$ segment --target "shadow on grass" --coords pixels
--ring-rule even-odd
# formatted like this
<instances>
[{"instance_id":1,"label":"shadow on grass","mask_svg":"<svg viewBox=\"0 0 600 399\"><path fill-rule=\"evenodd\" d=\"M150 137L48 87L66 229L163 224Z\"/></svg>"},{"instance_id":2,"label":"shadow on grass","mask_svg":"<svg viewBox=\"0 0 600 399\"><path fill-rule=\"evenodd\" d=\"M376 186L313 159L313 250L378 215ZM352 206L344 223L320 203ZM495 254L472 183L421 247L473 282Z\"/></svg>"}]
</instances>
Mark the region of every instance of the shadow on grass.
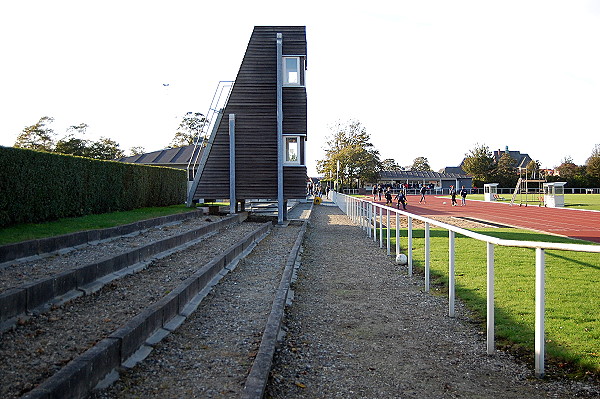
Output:
<instances>
[{"instance_id":1,"label":"shadow on grass","mask_svg":"<svg viewBox=\"0 0 600 399\"><path fill-rule=\"evenodd\" d=\"M589 262L584 262L573 258L558 254L558 253L550 251L552 252L546 252L546 256L548 256L563 260L572 263L582 266L586 267L590 267L595 269L600 270L600 265L588 263Z\"/></svg>"},{"instance_id":2,"label":"shadow on grass","mask_svg":"<svg viewBox=\"0 0 600 399\"><path fill-rule=\"evenodd\" d=\"M498 349L508 351L534 373L535 353L534 347L535 331L535 325L518 319L503 309L495 306L494 312L495 320L495 345ZM584 359L571 352L552 336L546 333L545 353L545 378L580 378L592 375L595 379L600 380L600 375L593 365L587 365ZM487 299L481 290L469 288L457 282L456 287L456 294L473 313L470 322L477 326L481 334L485 337L487 309ZM431 270L430 293L434 295L448 296L448 275ZM413 272L424 278L424 261L413 260Z\"/></svg>"}]
</instances>

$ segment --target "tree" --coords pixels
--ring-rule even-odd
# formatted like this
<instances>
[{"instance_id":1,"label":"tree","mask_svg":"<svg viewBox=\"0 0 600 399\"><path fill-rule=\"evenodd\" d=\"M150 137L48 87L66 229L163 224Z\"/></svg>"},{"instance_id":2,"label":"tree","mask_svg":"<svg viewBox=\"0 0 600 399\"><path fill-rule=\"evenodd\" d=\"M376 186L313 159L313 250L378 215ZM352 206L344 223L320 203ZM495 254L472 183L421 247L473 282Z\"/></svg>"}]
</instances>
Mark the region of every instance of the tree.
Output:
<instances>
[{"instance_id":1,"label":"tree","mask_svg":"<svg viewBox=\"0 0 600 399\"><path fill-rule=\"evenodd\" d=\"M561 164L561 165L556 168L559 172L559 176L552 179L557 180L566 181L570 187L587 187L591 182L590 176L586 173L586 166L579 166L573 163L572 158L566 157Z\"/></svg>"},{"instance_id":2,"label":"tree","mask_svg":"<svg viewBox=\"0 0 600 399\"><path fill-rule=\"evenodd\" d=\"M54 130L46 126L54 121L54 118L46 116L42 116L38 122L33 125L25 127L21 133L19 134L13 147L22 148L49 152L53 151L54 144L53 137L55 135Z\"/></svg>"},{"instance_id":3,"label":"tree","mask_svg":"<svg viewBox=\"0 0 600 399\"><path fill-rule=\"evenodd\" d=\"M203 114L198 112L187 112L184 116L173 139L168 147L175 148L195 144L195 140L198 140L203 127L206 121Z\"/></svg>"},{"instance_id":4,"label":"tree","mask_svg":"<svg viewBox=\"0 0 600 399\"><path fill-rule=\"evenodd\" d=\"M88 157L90 156L90 142L87 140L75 137L76 134L83 136L88 128L88 124L82 123L75 126L71 126L67 129L68 135L57 141L55 146L54 151L60 153Z\"/></svg>"},{"instance_id":5,"label":"tree","mask_svg":"<svg viewBox=\"0 0 600 399\"><path fill-rule=\"evenodd\" d=\"M505 152L499 159L496 165L494 172L495 179L497 183L499 183L501 187L515 187L518 177L516 165L517 161L513 158L512 158L508 152Z\"/></svg>"},{"instance_id":6,"label":"tree","mask_svg":"<svg viewBox=\"0 0 600 399\"><path fill-rule=\"evenodd\" d=\"M587 159L586 164L586 172L590 179L596 182L600 182L600 144L596 144L592 152L591 156Z\"/></svg>"},{"instance_id":7,"label":"tree","mask_svg":"<svg viewBox=\"0 0 600 399\"><path fill-rule=\"evenodd\" d=\"M97 141L92 143L90 147L90 152L89 157L91 158L105 160L113 160L124 156L124 152L119 148L119 144L108 138L102 137Z\"/></svg>"},{"instance_id":8,"label":"tree","mask_svg":"<svg viewBox=\"0 0 600 399\"><path fill-rule=\"evenodd\" d=\"M397 171L402 170L402 167L393 159L384 159L381 164L381 170L386 171Z\"/></svg>"},{"instance_id":9,"label":"tree","mask_svg":"<svg viewBox=\"0 0 600 399\"><path fill-rule=\"evenodd\" d=\"M531 179L539 179L541 178L540 173L541 166L539 162L540 161L532 160L527 164L526 168L527 174Z\"/></svg>"},{"instance_id":10,"label":"tree","mask_svg":"<svg viewBox=\"0 0 600 399\"><path fill-rule=\"evenodd\" d=\"M135 147L131 147L129 151L131 156L144 154L146 152L144 147L140 146L133 146Z\"/></svg>"},{"instance_id":11,"label":"tree","mask_svg":"<svg viewBox=\"0 0 600 399\"><path fill-rule=\"evenodd\" d=\"M419 157L415 158L412 165L410 169L414 171L430 171L432 170L426 157Z\"/></svg>"},{"instance_id":12,"label":"tree","mask_svg":"<svg viewBox=\"0 0 600 399\"><path fill-rule=\"evenodd\" d=\"M568 181L574 178L578 172L578 167L573 161L571 157L565 157L560 165L556 168L558 171L561 178Z\"/></svg>"},{"instance_id":13,"label":"tree","mask_svg":"<svg viewBox=\"0 0 600 399\"><path fill-rule=\"evenodd\" d=\"M379 151L375 150L370 142L370 137L361 123L355 120L351 120L345 123L338 122L336 125L330 127L333 133L328 139L325 159L317 161L317 171L325 175L325 179L334 180L339 179L342 183L351 186L355 183L359 186L363 185L367 181L376 181L378 174L381 169L381 162L379 158Z\"/></svg>"},{"instance_id":14,"label":"tree","mask_svg":"<svg viewBox=\"0 0 600 399\"><path fill-rule=\"evenodd\" d=\"M492 153L486 145L482 145L476 144L475 148L465 155L462 167L464 171L478 181L486 183L490 182L490 178L494 169L494 160Z\"/></svg>"}]
</instances>

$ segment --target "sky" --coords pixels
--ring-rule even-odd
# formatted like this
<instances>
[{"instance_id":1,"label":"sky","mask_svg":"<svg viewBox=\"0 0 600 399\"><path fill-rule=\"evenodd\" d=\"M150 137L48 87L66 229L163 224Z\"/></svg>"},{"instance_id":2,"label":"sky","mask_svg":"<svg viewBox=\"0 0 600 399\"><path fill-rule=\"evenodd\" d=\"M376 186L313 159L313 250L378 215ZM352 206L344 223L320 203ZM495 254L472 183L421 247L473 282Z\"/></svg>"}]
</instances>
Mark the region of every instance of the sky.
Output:
<instances>
[{"instance_id":1,"label":"sky","mask_svg":"<svg viewBox=\"0 0 600 399\"><path fill-rule=\"evenodd\" d=\"M432 0L284 2L278 1L165 1L105 0L101 1L27 0L0 3L0 145L12 146L20 132L46 115L55 118L51 126L61 139L70 125L89 124L85 139L96 140L102 136L115 140L125 152L140 145L148 152L167 147L186 111L206 113L219 81L235 79L254 25L305 25L307 30L308 175L317 176L316 161L324 158L324 149L334 123L355 120L363 124L382 160L393 157L400 166L410 166L416 157L427 157L433 170L459 165L467 152L482 144L494 150L507 148L527 153L545 168L557 167L566 156L583 165L600 139L600 0Z\"/></svg>"}]
</instances>

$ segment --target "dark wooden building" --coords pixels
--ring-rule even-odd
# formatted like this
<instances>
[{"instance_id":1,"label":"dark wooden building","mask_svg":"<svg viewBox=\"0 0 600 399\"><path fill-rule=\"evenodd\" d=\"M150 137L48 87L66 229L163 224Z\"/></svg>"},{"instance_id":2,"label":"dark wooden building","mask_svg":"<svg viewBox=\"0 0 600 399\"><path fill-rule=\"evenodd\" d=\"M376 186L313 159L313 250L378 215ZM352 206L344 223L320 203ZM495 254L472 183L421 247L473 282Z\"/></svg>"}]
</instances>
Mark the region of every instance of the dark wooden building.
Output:
<instances>
[{"instance_id":1,"label":"dark wooden building","mask_svg":"<svg viewBox=\"0 0 600 399\"><path fill-rule=\"evenodd\" d=\"M307 99L305 83L306 57L306 30L304 26L258 26L254 29L226 105L219 114L198 164L188 200L229 198L234 191L237 202L247 199L269 199L286 200L306 197L307 170L305 160L305 144L307 137ZM234 187L229 186L234 181Z\"/></svg>"}]
</instances>

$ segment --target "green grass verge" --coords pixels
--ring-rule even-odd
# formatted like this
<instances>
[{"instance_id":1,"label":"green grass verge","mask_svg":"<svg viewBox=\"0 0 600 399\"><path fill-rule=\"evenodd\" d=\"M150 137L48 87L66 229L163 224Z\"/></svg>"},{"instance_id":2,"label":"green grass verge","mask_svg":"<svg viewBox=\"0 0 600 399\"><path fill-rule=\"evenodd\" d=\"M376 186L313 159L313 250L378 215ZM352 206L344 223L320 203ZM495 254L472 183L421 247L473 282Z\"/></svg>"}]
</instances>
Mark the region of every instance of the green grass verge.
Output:
<instances>
[{"instance_id":1,"label":"green grass verge","mask_svg":"<svg viewBox=\"0 0 600 399\"><path fill-rule=\"evenodd\" d=\"M600 210L600 194L565 194L565 208L583 209L590 210ZM484 194L471 194L467 196L467 199L484 201ZM506 199L498 202L510 202L512 195L510 194L503 194L500 196ZM449 198L449 196L443 196Z\"/></svg>"},{"instance_id":2,"label":"green grass verge","mask_svg":"<svg viewBox=\"0 0 600 399\"><path fill-rule=\"evenodd\" d=\"M167 207L162 207L142 208L129 211L106 213L73 218L65 218L50 222L35 224L22 224L0 229L0 245L41 238L71 233L79 231L106 228L132 223L142 220L168 215L192 211L195 208L188 208L184 205L174 205Z\"/></svg>"},{"instance_id":3,"label":"green grass verge","mask_svg":"<svg viewBox=\"0 0 600 399\"><path fill-rule=\"evenodd\" d=\"M600 285L600 255L596 253L582 253L548 250L546 255L546 357L548 364L554 364L554 370L563 370L566 374L579 375L587 373L600 374L600 314L599 310L600 296L598 289ZM533 362L535 302L535 253L533 249L503 247L495 246L495 331L498 345L527 356L526 361ZM484 322L486 313L486 244L457 234L455 244L456 293ZM447 230L434 229L430 231L431 242L430 262L433 292L446 292L448 277L448 234ZM582 242L515 229L491 229L477 229L475 231L505 239L580 243ZM413 265L418 272L422 272L424 267L424 230L413 230ZM400 244L404 254L407 245L406 230L402 230ZM395 248L395 230L391 236L392 248Z\"/></svg>"}]
</instances>

